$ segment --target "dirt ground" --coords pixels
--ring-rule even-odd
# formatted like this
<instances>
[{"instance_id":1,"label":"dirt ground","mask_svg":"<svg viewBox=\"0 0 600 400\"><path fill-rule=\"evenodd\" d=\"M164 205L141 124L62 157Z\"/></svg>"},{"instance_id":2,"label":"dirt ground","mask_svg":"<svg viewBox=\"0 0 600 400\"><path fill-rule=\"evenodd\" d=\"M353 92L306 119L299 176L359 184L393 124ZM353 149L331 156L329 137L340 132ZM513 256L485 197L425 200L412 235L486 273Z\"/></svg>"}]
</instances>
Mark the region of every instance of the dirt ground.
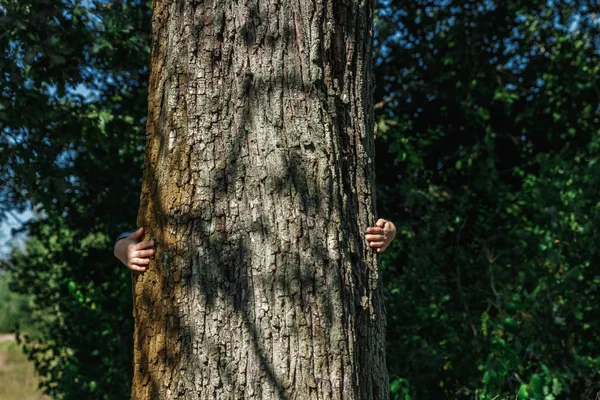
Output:
<instances>
[{"instance_id":1,"label":"dirt ground","mask_svg":"<svg viewBox=\"0 0 600 400\"><path fill-rule=\"evenodd\" d=\"M11 342L15 340L15 335L13 334L0 334L0 343L2 343Z\"/></svg>"},{"instance_id":2,"label":"dirt ground","mask_svg":"<svg viewBox=\"0 0 600 400\"><path fill-rule=\"evenodd\" d=\"M40 393L37 389L38 379L35 374L33 364L22 352L16 343L14 334L0 334L0 399L5 400L49 400L50 398Z\"/></svg>"}]
</instances>

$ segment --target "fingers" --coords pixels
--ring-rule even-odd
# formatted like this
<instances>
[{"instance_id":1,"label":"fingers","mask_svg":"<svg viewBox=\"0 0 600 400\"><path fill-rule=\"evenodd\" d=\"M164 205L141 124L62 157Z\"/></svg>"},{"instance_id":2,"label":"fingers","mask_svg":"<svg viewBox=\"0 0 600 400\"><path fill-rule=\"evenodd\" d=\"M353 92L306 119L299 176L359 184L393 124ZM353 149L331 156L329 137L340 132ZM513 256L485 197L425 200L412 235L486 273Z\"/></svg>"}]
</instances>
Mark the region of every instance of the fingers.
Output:
<instances>
[{"instance_id":1,"label":"fingers","mask_svg":"<svg viewBox=\"0 0 600 400\"><path fill-rule=\"evenodd\" d=\"M129 266L129 269L135 272L145 272L147 268L145 266L137 265L133 265Z\"/></svg>"},{"instance_id":2,"label":"fingers","mask_svg":"<svg viewBox=\"0 0 600 400\"><path fill-rule=\"evenodd\" d=\"M135 254L129 261L127 265L130 270L137 272L145 272L150 262L150 258L145 258L145 255L151 256L150 255L154 254L154 250L146 250L142 251L135 252Z\"/></svg>"},{"instance_id":3,"label":"fingers","mask_svg":"<svg viewBox=\"0 0 600 400\"><path fill-rule=\"evenodd\" d=\"M370 242L381 242L385 241L385 236L382 234L367 234L366 236L365 234L365 239Z\"/></svg>"},{"instance_id":4,"label":"fingers","mask_svg":"<svg viewBox=\"0 0 600 400\"><path fill-rule=\"evenodd\" d=\"M132 258L130 261L130 265L134 265L145 266L149 264L150 263L150 259L148 258Z\"/></svg>"},{"instance_id":5,"label":"fingers","mask_svg":"<svg viewBox=\"0 0 600 400\"><path fill-rule=\"evenodd\" d=\"M389 245L395 235L395 228L392 223L384 219L378 219L374 226L367 229L365 237L368 242L370 247L374 249L378 253L382 253ZM393 232L387 232L391 230ZM387 234L391 233L391 235Z\"/></svg>"},{"instance_id":6,"label":"fingers","mask_svg":"<svg viewBox=\"0 0 600 400\"><path fill-rule=\"evenodd\" d=\"M384 228L386 224L388 221L384 219L378 219L378 220L375 225L380 228Z\"/></svg>"},{"instance_id":7,"label":"fingers","mask_svg":"<svg viewBox=\"0 0 600 400\"><path fill-rule=\"evenodd\" d=\"M382 235L384 234L384 230L382 228L376 227L369 227L366 232L368 234L375 234Z\"/></svg>"},{"instance_id":8,"label":"fingers","mask_svg":"<svg viewBox=\"0 0 600 400\"><path fill-rule=\"evenodd\" d=\"M134 240L137 241L140 239L144 232L144 228L143 227L136 230L136 231L129 235L129 239L130 238Z\"/></svg>"},{"instance_id":9,"label":"fingers","mask_svg":"<svg viewBox=\"0 0 600 400\"><path fill-rule=\"evenodd\" d=\"M373 248L377 253L381 253L385 251L385 250L388 246L388 244L384 242L370 242L369 244L371 248Z\"/></svg>"},{"instance_id":10,"label":"fingers","mask_svg":"<svg viewBox=\"0 0 600 400\"><path fill-rule=\"evenodd\" d=\"M144 233L144 227L138 229L127 237L128 241L122 246L115 245L115 254L131 271L138 272L145 272L150 264L150 258L156 253L152 247L156 244L154 240L150 240L138 243L141 239ZM118 253L123 255L120 257L116 254Z\"/></svg>"},{"instance_id":11,"label":"fingers","mask_svg":"<svg viewBox=\"0 0 600 400\"><path fill-rule=\"evenodd\" d=\"M153 247L155 243L154 240L151 240L147 241L141 242L135 245L134 249L137 250L142 250Z\"/></svg>"},{"instance_id":12,"label":"fingers","mask_svg":"<svg viewBox=\"0 0 600 400\"><path fill-rule=\"evenodd\" d=\"M127 265L129 269L135 272L145 272L150 264L150 258L155 254L155 250L152 248L155 244L155 240L151 240L137 243L129 247L128 256L128 260ZM141 228L129 237L135 240L135 234L138 238L142 235L137 233L143 233L143 228Z\"/></svg>"},{"instance_id":13,"label":"fingers","mask_svg":"<svg viewBox=\"0 0 600 400\"><path fill-rule=\"evenodd\" d=\"M141 250L133 252L133 257L145 258L153 256L154 254L155 253L153 249L149 249L147 250Z\"/></svg>"}]
</instances>

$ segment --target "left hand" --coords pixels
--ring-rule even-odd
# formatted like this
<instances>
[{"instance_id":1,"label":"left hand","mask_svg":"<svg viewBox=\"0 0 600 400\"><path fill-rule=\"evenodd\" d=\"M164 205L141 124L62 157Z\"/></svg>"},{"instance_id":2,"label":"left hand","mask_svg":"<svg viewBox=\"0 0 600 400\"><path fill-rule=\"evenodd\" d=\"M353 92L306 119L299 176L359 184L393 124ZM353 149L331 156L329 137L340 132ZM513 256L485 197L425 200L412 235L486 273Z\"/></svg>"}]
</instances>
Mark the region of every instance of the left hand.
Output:
<instances>
[{"instance_id":1,"label":"left hand","mask_svg":"<svg viewBox=\"0 0 600 400\"><path fill-rule=\"evenodd\" d=\"M114 247L114 255L125 265L131 270L135 272L145 272L147 269L151 258L155 252L153 248L154 244L154 240L139 242L144 233L144 228L140 228L128 236L117 241Z\"/></svg>"},{"instance_id":2,"label":"left hand","mask_svg":"<svg viewBox=\"0 0 600 400\"><path fill-rule=\"evenodd\" d=\"M389 245L395 237L396 233L396 229L393 223L384 219L379 219L374 226L367 229L365 237L371 247L376 249L377 253L382 253Z\"/></svg>"}]
</instances>

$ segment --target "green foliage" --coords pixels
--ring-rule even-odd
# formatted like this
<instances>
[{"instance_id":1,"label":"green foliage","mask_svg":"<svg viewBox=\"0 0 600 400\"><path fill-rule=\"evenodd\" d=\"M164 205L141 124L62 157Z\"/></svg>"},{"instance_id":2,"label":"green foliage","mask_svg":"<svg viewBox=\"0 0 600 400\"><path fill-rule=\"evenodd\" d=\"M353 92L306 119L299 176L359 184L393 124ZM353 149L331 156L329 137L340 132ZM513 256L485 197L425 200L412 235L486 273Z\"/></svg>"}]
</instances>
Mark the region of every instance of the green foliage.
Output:
<instances>
[{"instance_id":1,"label":"green foliage","mask_svg":"<svg viewBox=\"0 0 600 400\"><path fill-rule=\"evenodd\" d=\"M31 314L31 309L28 297L9 290L10 274L0 272L0 333L16 332L17 330L26 332L31 334L35 334L35 328Z\"/></svg>"},{"instance_id":2,"label":"green foliage","mask_svg":"<svg viewBox=\"0 0 600 400\"><path fill-rule=\"evenodd\" d=\"M127 273L108 258L111 239L101 235L95 238L88 236L80 240L78 247L67 247L62 240L74 242L75 236L67 229L35 235L28 242L25 254L17 253L13 254L14 269L18 274L19 280L14 282L14 289L31 295L39 301L45 300L35 308L35 315L41 327L41 340L33 342L27 340L26 352L36 363L36 367L42 378L45 391L53 397L64 398L99 398L103 399L126 398L129 392L132 346L131 298L129 278ZM71 263L60 261L65 255L72 257ZM35 280L43 284L31 284ZM35 270L29 269L33 263Z\"/></svg>"},{"instance_id":3,"label":"green foliage","mask_svg":"<svg viewBox=\"0 0 600 400\"><path fill-rule=\"evenodd\" d=\"M395 221L399 237L383 257L388 313L388 361L393 399L498 398L560 399L593 398L600 385L600 332L598 253L600 213L599 35L596 17L588 2L456 1L380 1L378 5L375 72L378 130L378 197L380 215ZM43 389L57 399L124 399L129 397L132 344L131 298L128 272L113 259L110 249L114 235L133 226L139 197L146 105L149 5L138 1L46 1L32 3L0 0L0 72L0 211L35 206L39 217L27 226L29 240L24 253L14 252L10 261L15 291L31 296L35 320L40 326L39 342L26 347L43 379Z\"/></svg>"},{"instance_id":4,"label":"green foliage","mask_svg":"<svg viewBox=\"0 0 600 400\"><path fill-rule=\"evenodd\" d=\"M458 1L446 2L390 2L379 9L377 97L386 99L379 107L378 166L380 213L395 221L400 236L385 258L389 339L388 356L393 395L396 399L491 398L590 399L600 387L599 304L598 240L600 232L600 195L599 52L600 38L595 19L586 2L538 3L511 1L496 2Z\"/></svg>"},{"instance_id":5,"label":"green foliage","mask_svg":"<svg viewBox=\"0 0 600 400\"><path fill-rule=\"evenodd\" d=\"M1 267L12 269L12 290L32 296L33 317L41 328L36 343L28 341L26 350L42 377L42 389L57 399L128 399L131 376L132 338L131 303L129 273L112 256L111 248L116 234L134 225L138 206L146 113L150 7L145 1L131 0L117 2L48 0L31 3L12 0L0 0L0 72L0 211L34 206L37 217L25 227L29 237L25 252L14 251L11 260Z\"/></svg>"}]
</instances>

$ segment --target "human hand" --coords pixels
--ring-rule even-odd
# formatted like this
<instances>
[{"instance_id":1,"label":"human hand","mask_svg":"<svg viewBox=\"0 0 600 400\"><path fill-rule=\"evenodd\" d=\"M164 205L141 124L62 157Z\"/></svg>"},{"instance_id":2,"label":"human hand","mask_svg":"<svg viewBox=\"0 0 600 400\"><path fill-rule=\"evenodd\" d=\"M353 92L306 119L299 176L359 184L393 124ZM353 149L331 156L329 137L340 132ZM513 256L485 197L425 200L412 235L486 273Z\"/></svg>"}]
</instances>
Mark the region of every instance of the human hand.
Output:
<instances>
[{"instance_id":1,"label":"human hand","mask_svg":"<svg viewBox=\"0 0 600 400\"><path fill-rule=\"evenodd\" d=\"M114 248L114 255L125 265L131 270L137 272L145 272L152 256L154 255L154 240L139 242L140 239L144 233L144 228L140 228L128 236L117 241Z\"/></svg>"},{"instance_id":2,"label":"human hand","mask_svg":"<svg viewBox=\"0 0 600 400\"><path fill-rule=\"evenodd\" d=\"M376 249L377 253L382 253L389 245L395 237L396 233L396 229L393 223L384 219L379 219L374 226L367 229L365 237L371 247Z\"/></svg>"}]
</instances>

